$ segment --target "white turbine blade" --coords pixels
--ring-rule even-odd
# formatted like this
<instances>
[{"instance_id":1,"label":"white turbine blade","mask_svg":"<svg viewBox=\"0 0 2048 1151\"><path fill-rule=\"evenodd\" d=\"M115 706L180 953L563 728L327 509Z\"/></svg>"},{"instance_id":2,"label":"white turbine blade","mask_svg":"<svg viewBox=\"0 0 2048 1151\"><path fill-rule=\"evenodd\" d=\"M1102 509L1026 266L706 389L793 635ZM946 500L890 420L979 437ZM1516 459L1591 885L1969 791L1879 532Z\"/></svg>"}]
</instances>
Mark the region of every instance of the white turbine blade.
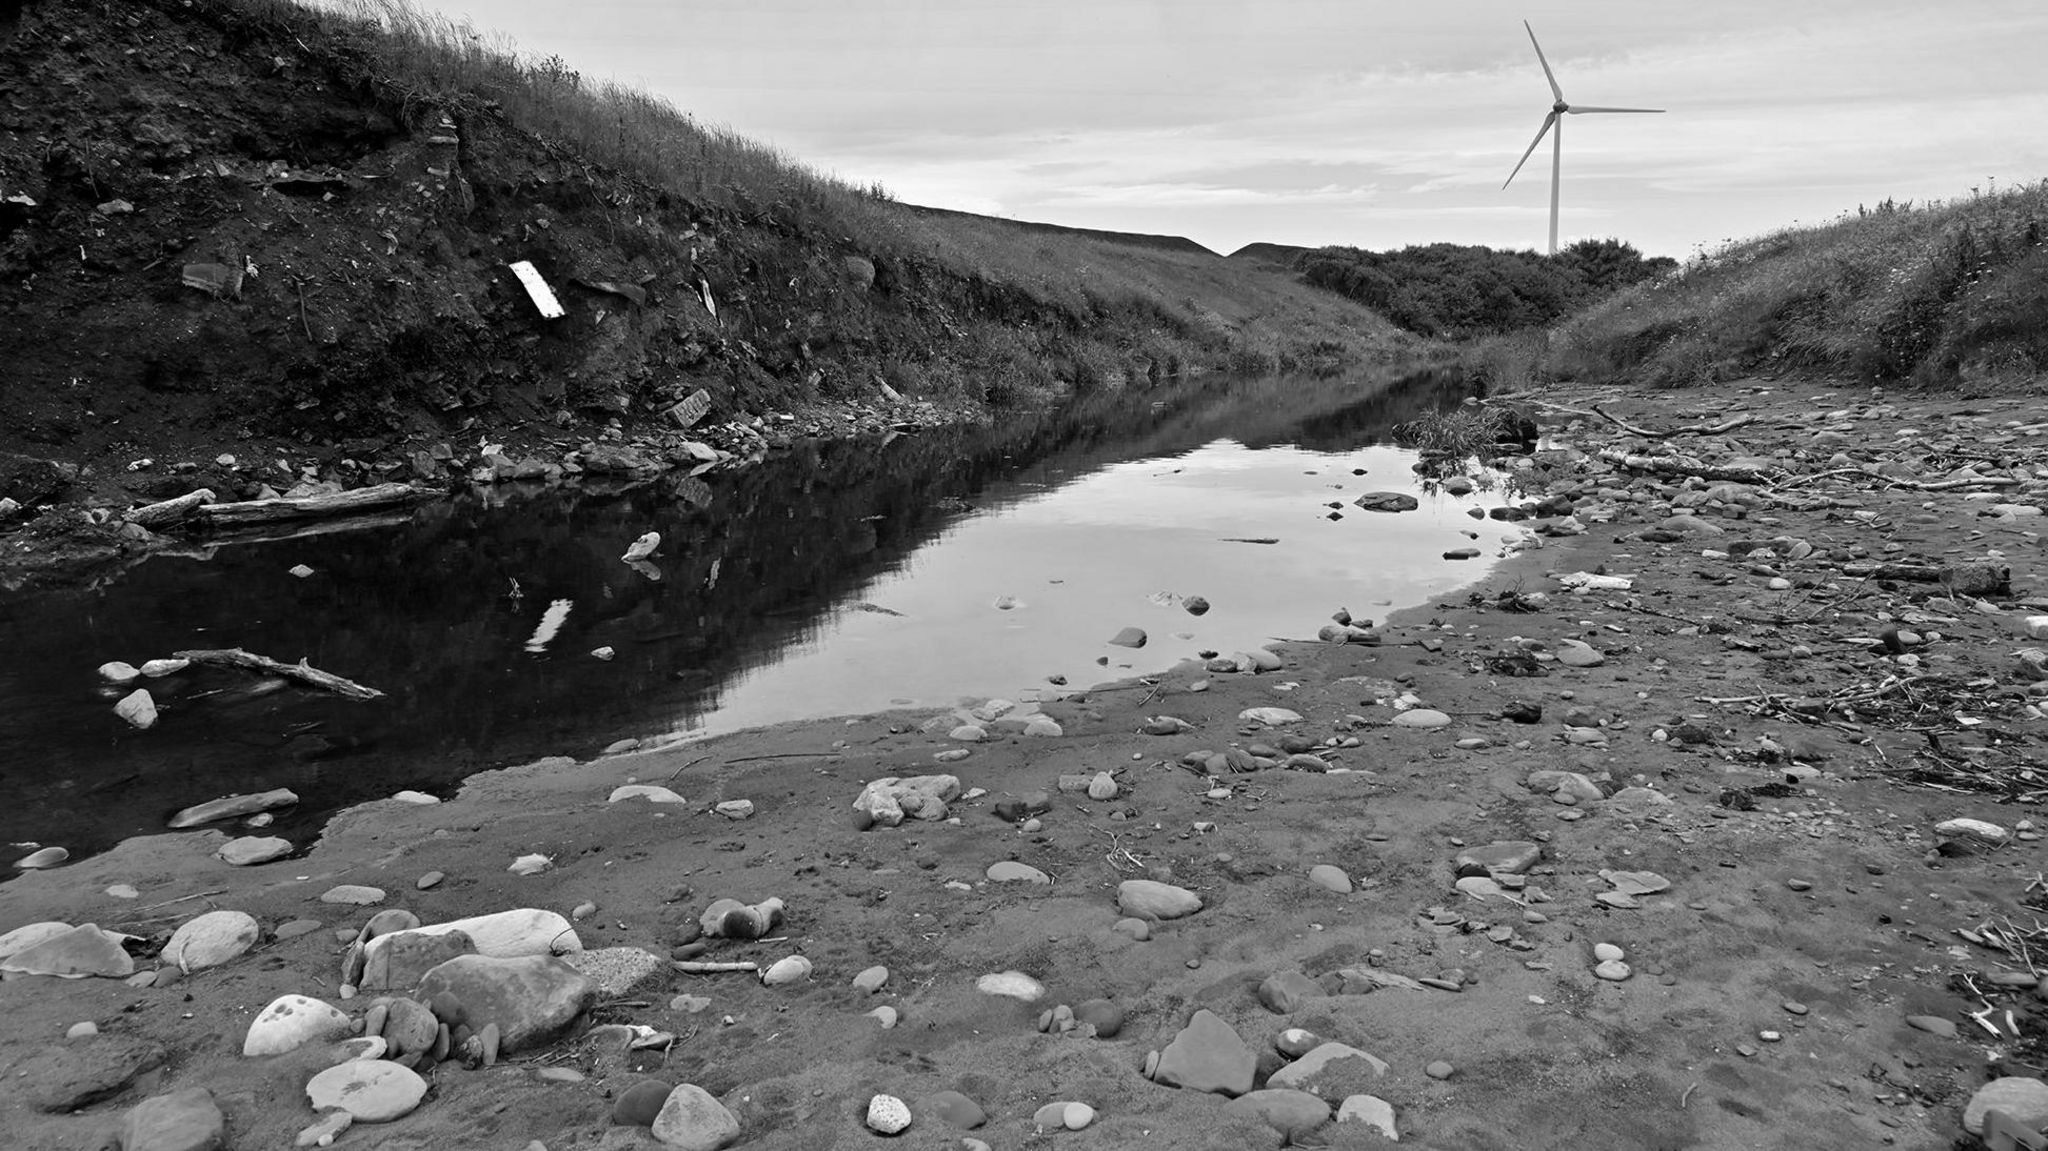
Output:
<instances>
[{"instance_id":1,"label":"white turbine blade","mask_svg":"<svg viewBox=\"0 0 2048 1151\"><path fill-rule=\"evenodd\" d=\"M1504 189L1510 184L1547 133L1558 120L1558 113L1554 111L1546 115L1538 132L1503 186Z\"/></svg>"},{"instance_id":2,"label":"white turbine blade","mask_svg":"<svg viewBox=\"0 0 2048 1151\"><path fill-rule=\"evenodd\" d=\"M1529 23L1525 20L1525 27L1537 54L1556 102L1564 103L1565 99L1559 86L1544 55Z\"/></svg>"},{"instance_id":3,"label":"white turbine blade","mask_svg":"<svg viewBox=\"0 0 2048 1151\"><path fill-rule=\"evenodd\" d=\"M1573 106L1566 109L1570 114L1589 113L1664 113L1665 109L1586 106Z\"/></svg>"}]
</instances>

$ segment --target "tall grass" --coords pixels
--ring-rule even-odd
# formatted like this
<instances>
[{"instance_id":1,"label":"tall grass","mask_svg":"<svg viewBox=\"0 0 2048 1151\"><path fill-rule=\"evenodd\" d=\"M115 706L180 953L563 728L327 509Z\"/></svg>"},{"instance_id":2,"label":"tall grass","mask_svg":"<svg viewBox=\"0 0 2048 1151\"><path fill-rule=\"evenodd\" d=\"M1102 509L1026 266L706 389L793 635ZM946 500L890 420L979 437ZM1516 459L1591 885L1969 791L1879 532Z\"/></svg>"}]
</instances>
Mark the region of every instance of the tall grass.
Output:
<instances>
[{"instance_id":1,"label":"tall grass","mask_svg":"<svg viewBox=\"0 0 2048 1151\"><path fill-rule=\"evenodd\" d=\"M400 0L244 0L193 0L225 20L260 20L283 26L305 44L328 44L329 54L408 123L422 125L429 114L493 115L546 142L703 208L727 213L748 224L775 227L826 248L897 260L950 277L970 299L1001 300L1007 323L1021 317L1038 333L999 340L989 354L1008 360L1058 366L1064 353L1046 333L1120 326L1119 347L1068 353L1063 370L1076 378L1115 379L1128 370L1155 372L1193 366L1307 367L1384 343L1393 329L1367 308L1332 299L1279 273L1242 267L1209 254L962 214L922 212L896 203L879 182L861 186L825 174L722 126L706 124L657 95L583 77L557 57L522 55L509 41ZM1037 371L1017 369L1028 385Z\"/></svg>"},{"instance_id":2,"label":"tall grass","mask_svg":"<svg viewBox=\"0 0 2048 1151\"><path fill-rule=\"evenodd\" d=\"M2007 386L2031 383L2048 368L2048 181L1941 202L1882 203L1821 225L1791 228L1699 255L1654 282L1633 287L1591 308L1556 331L1544 368L1553 375L1594 380L1633 379L1667 387L1754 373L1815 372L1881 382Z\"/></svg>"}]
</instances>

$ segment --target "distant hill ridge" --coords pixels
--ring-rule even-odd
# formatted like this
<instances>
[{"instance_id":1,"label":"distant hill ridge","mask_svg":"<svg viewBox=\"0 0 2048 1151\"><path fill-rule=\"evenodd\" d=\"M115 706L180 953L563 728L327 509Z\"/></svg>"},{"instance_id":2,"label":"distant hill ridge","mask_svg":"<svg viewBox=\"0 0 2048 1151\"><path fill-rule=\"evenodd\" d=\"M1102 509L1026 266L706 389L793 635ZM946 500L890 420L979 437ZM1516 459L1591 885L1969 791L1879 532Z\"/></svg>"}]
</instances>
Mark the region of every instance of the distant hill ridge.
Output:
<instances>
[{"instance_id":1,"label":"distant hill ridge","mask_svg":"<svg viewBox=\"0 0 2048 1151\"><path fill-rule=\"evenodd\" d=\"M1022 220L921 205L902 203L901 206L919 214L939 218L961 218L993 222L1027 231L1090 238L1133 247L1220 257L1218 253L1188 238L1177 236L1124 232L1067 226L1043 222Z\"/></svg>"}]
</instances>

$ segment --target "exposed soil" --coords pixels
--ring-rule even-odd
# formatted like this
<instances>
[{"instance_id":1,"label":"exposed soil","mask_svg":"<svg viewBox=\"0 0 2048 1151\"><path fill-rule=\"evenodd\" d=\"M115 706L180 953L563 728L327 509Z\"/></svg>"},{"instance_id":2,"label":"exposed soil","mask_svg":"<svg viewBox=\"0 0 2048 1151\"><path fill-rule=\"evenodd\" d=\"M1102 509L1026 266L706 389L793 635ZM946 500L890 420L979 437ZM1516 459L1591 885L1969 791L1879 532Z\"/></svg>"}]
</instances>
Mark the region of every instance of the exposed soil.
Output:
<instances>
[{"instance_id":1,"label":"exposed soil","mask_svg":"<svg viewBox=\"0 0 2048 1151\"><path fill-rule=\"evenodd\" d=\"M891 714L795 725L667 749L559 759L476 777L442 805L377 802L339 816L303 857L241 870L213 859L222 830L166 834L8 884L4 928L42 919L96 922L153 939L208 906L247 910L269 928L302 916L351 932L367 915L317 901L335 883L375 884L431 922L513 907L599 906L577 929L585 946L684 947L711 899L785 899L790 920L774 942L715 944L701 959L811 958L814 979L791 987L673 972L594 1014L676 1033L673 1048L626 1053L618 1040L577 1039L479 1071L439 1064L427 1103L398 1122L352 1129L338 1144L394 1148L651 1146L643 1130L608 1128L610 1100L643 1077L702 1085L740 1118L746 1148L866 1147L861 1118L873 1093L900 1095L917 1115L904 1146L1074 1145L1235 1149L1282 1144L1278 1131L1224 1111L1224 1097L1150 1083L1141 1068L1201 1008L1224 1017L1274 1071L1276 1034L1297 1026L1375 1054L1390 1068L1331 1073L1318 1086L1331 1103L1365 1092L1392 1103L1404 1145L1457 1150L1970 1147L1960 1109L1991 1075L2039 1075L2047 1016L2034 1005L2042 841L2024 825L2046 793L2028 679L2012 660L2028 606L2041 610L2039 519L1988 508L2040 499L2028 407L1789 385L1627 396L1561 390L1544 398L1662 430L1753 416L1729 435L1649 441L1581 417L1525 472L1590 527L1509 559L1476 589L1385 622L1380 645L1286 642L1282 669L1252 676L1189 668L1048 705L1065 735L956 744L925 715ZM145 1094L205 1084L226 1111L230 1147L279 1147L314 1119L299 1090L305 1067L238 1056L250 1017L279 993L335 996L341 947L322 929L159 989L21 977L0 985L0 1075L30 1082L75 1021L165 1045L171 1061L76 1115L40 1115L10 1092L0 1121L21 1148L89 1147ZM939 771L988 793L953 805L953 821L858 830L849 807L866 779ZM1359 741L1320 752L1339 772L1268 769L1209 778L1182 757L1289 737ZM1513 901L1455 890L1457 851L1499 840L1538 841L1543 854ZM1772 483L1726 487L1638 476L1585 453L1600 446L1672 451L1724 468L1768 464ZM1205 906L1138 941L1116 931L1115 885L1143 875L1193 888ZM1041 1010L1112 998L1128 1019L1110 1040L1040 1033ZM1276 1015L1255 994L1262 979L1293 969L1343 991ZM1098 1117L1081 1132L1034 1135L1033 1111L1051 1099L1090 1103ZM1030 1005L977 993L976 977L1014 968L1044 981L1048 997ZM980 1131L951 1131L922 1101L951 1088L989 1113ZM1602 872L1656 872L1671 888L1612 908ZM676 811L604 798L625 781L671 784L691 802ZM1584 773L1600 794L1566 805L1529 781L1539 769ZM1437 731L1389 726L1401 689L1455 718ZM996 804L1039 790L1054 798L1036 832L996 817ZM1123 792L1108 802L1056 791L1062 774L1114 772ZM1934 831L1959 815L2017 831L1996 848ZM1052 873L1050 887L990 883L984 869L1012 857ZM1905 488L1896 480L1953 481L1960 451L2004 487ZM1361 993L1347 966L1449 984ZM1580 571L1629 576L1633 588L1571 593L1551 577ZM1618 944L1634 972L1620 983L1594 977L1594 944ZM1373 1146L1358 1123L1330 1123L1297 1143ZM1342 896L1305 878L1316 864L1340 866L1358 887ZM893 972L879 995L853 990L852 975L877 962ZM2008 583L1959 586L1977 559L2010 571ZM1271 705L1304 717L1270 730L1239 717ZM1588 641L1605 662L1567 667L1564 639ZM1192 723L1178 736L1139 734L1148 715ZM527 878L505 868L535 851L555 865ZM737 822L708 809L742 797L758 810ZM1515 700L1541 705L1534 724L1501 718ZM1953 1038L1908 1025L1909 1015L1953 1023ZM1303 635L1339 605L1303 605ZM902 1012L893 1030L863 1014L881 1003ZM671 1004L683 992L711 1000L697 1015ZM1889 575L1856 576L1864 559L1889 562ZM1667 519L1675 499L1707 526Z\"/></svg>"}]
</instances>

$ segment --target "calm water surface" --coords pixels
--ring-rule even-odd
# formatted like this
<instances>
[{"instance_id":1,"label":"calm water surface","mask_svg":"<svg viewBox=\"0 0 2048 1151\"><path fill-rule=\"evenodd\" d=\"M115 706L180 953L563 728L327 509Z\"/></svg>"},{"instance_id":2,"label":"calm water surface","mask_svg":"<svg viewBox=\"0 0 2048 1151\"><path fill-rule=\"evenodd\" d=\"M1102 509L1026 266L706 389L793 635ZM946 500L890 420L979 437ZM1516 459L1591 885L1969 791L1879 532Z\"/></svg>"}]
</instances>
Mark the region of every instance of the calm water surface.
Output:
<instances>
[{"instance_id":1,"label":"calm water surface","mask_svg":"<svg viewBox=\"0 0 2048 1151\"><path fill-rule=\"evenodd\" d=\"M1443 551L1473 542L1490 553L1501 528L1464 515L1475 502L1419 492L1408 452L1384 445L1390 425L1459 398L1449 381L1215 380L1097 397L1060 414L1010 418L993 427L800 447L748 470L611 491L502 488L456 498L373 527L279 541L233 543L144 561L84 589L0 597L0 841L59 843L79 854L161 828L171 810L223 794L289 786L303 797L279 832L306 842L326 810L407 787L447 793L469 772L551 754L590 755L613 739L1000 697L1026 702L1130 674L1161 670L1204 649L1229 653L1279 637L1309 637L1337 606L1374 619L1483 576L1485 561L1444 561ZM388 692L387 699L357 703L236 673L195 669L148 683L162 714L156 728L135 732L117 718L94 669L106 660L144 661L182 648L234 646L331 671ZM1351 506L1359 493L1416 490L1422 510L1385 516ZM666 540L648 565L627 566L619 555L648 529ZM1150 634L1142 650L1105 642L1127 625ZM1176 605L1193 594L1213 605L1198 619Z\"/></svg>"}]
</instances>

